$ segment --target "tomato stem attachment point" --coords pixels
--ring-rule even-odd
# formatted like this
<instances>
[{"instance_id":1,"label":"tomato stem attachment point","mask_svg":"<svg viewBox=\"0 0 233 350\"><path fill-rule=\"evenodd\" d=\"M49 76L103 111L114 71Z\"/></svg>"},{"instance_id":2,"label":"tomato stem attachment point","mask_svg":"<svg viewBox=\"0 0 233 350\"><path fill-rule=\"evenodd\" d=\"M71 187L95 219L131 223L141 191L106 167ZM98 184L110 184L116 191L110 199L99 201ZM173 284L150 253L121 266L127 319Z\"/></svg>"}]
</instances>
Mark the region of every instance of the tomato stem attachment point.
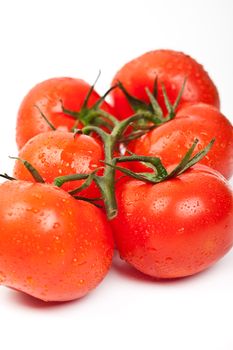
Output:
<instances>
[{"instance_id":1,"label":"tomato stem attachment point","mask_svg":"<svg viewBox=\"0 0 233 350\"><path fill-rule=\"evenodd\" d=\"M157 100L158 90L158 77L156 76L154 81L153 88L153 93L146 86L145 89L146 93L149 99L149 103L147 103L130 94L121 82L119 80L118 85L128 101L128 102L135 113L139 113L143 115L145 113L149 113L154 116L154 122L156 119L158 125L162 124L174 118L176 110L180 102L181 98L183 94L187 79L186 77L184 80L182 86L179 92L174 104L171 103L168 96L165 86L162 81L161 86L162 92L165 104L168 112L168 116L164 116L163 112Z\"/></svg>"}]
</instances>

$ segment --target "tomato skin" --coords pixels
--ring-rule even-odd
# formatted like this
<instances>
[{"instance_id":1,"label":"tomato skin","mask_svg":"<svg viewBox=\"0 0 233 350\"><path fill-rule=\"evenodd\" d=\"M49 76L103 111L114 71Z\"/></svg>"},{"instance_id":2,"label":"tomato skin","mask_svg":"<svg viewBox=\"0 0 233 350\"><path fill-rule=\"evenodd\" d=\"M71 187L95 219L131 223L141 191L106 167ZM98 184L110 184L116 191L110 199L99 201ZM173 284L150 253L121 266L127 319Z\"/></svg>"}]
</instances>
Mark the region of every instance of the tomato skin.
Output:
<instances>
[{"instance_id":1,"label":"tomato skin","mask_svg":"<svg viewBox=\"0 0 233 350\"><path fill-rule=\"evenodd\" d=\"M60 78L52 78L44 81L34 86L28 93L23 100L18 111L16 131L16 141L19 149L32 137L40 133L50 131L51 129L44 119L41 116L40 112L34 105L38 106L52 124L57 128L68 131L74 126L74 119L62 112L61 100L66 108L75 111L79 111L81 108L87 94L90 89L90 85L83 80L66 77L62 77ZM94 91L93 91L90 97L88 105L90 107L101 97ZM106 111L106 112L113 113L111 106L104 101L100 108Z\"/></svg>"},{"instance_id":2,"label":"tomato skin","mask_svg":"<svg viewBox=\"0 0 233 350\"><path fill-rule=\"evenodd\" d=\"M188 102L203 102L215 106L219 108L220 104L218 92L216 87L205 70L199 63L189 56L181 52L169 50L155 50L144 54L126 64L118 71L113 80L112 85L114 85L119 81L121 81L130 94L146 102L150 102L144 88L148 87L152 92L155 78L158 77L158 101L165 115L167 114L167 110L165 106L161 83L165 86L170 101L174 103L181 89L185 78L187 79L184 91L180 103L181 104ZM127 100L120 89L116 89L112 91L111 95L115 112L119 119L123 119L133 114L133 111L129 105Z\"/></svg>"},{"instance_id":3,"label":"tomato skin","mask_svg":"<svg viewBox=\"0 0 233 350\"><path fill-rule=\"evenodd\" d=\"M215 137L215 142L210 152L200 162L215 169L224 175L228 179L233 175L233 129L231 124L215 107L201 103L198 104L188 105L179 110L175 118L169 122L164 124L148 133L132 143L131 148L135 154L150 156L152 155L160 158L166 167L178 163L191 146L196 137L199 141L196 152L207 146L211 139ZM136 162L133 166L134 170L141 171L146 168Z\"/></svg>"},{"instance_id":4,"label":"tomato skin","mask_svg":"<svg viewBox=\"0 0 233 350\"><path fill-rule=\"evenodd\" d=\"M116 243L121 257L140 271L148 275L158 278L177 278L195 274L209 267L223 256L233 246L233 200L231 191L223 177L213 170L205 166L197 165L177 178L154 185L136 180L130 180L122 184L117 193L119 213L112 223Z\"/></svg>"},{"instance_id":5,"label":"tomato skin","mask_svg":"<svg viewBox=\"0 0 233 350\"><path fill-rule=\"evenodd\" d=\"M110 228L102 212L91 204L81 201L77 201L64 191L51 185L37 184L21 181L13 181L0 184L1 205L0 210L0 260L1 284L17 289L35 297L47 301L65 301L82 297L99 284L109 269L113 253L113 242Z\"/></svg>"},{"instance_id":6,"label":"tomato skin","mask_svg":"<svg viewBox=\"0 0 233 350\"><path fill-rule=\"evenodd\" d=\"M99 167L103 167L103 163L100 162L104 157L102 146L94 139L87 135L82 135L78 134L74 138L74 134L69 132L56 130L58 131L51 131L39 134L28 141L19 152L19 158L26 160L34 166L43 178L46 183L52 183L56 177L72 174L86 174L90 173ZM35 182L35 181L30 173L20 161L16 161L14 169L14 175L17 179ZM89 198L101 196L97 187L94 183L80 194ZM64 190L69 191L79 187L85 180L81 180L79 181L72 181L65 183L62 187Z\"/></svg>"}]
</instances>

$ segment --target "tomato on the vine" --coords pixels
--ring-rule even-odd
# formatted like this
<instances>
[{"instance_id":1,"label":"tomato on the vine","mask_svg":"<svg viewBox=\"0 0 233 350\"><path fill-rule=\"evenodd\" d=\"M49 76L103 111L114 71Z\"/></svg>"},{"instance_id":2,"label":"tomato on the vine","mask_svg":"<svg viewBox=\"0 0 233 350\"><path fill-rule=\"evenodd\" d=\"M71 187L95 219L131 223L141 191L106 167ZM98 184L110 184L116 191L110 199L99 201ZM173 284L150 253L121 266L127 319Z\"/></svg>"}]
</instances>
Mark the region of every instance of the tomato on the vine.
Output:
<instances>
[{"instance_id":1,"label":"tomato on the vine","mask_svg":"<svg viewBox=\"0 0 233 350\"><path fill-rule=\"evenodd\" d=\"M119 184L117 191L118 209L118 216L112 221L112 225L117 246L121 257L140 271L148 275L158 278L176 278L191 275L206 269L222 257L233 246L233 200L232 193L227 183L219 173L203 165L196 165L176 178L155 184L147 183L137 180L129 180Z\"/></svg>"},{"instance_id":2,"label":"tomato on the vine","mask_svg":"<svg viewBox=\"0 0 233 350\"><path fill-rule=\"evenodd\" d=\"M201 163L211 167L223 174L226 178L230 178L233 173L233 128L231 124L215 107L201 103L197 104L190 104L185 106L178 111L174 119L156 128L133 142L130 148L135 154L142 155L159 157L165 166L177 164L190 147L196 137L199 140L198 149L204 148L213 137L216 140L212 149L201 161ZM141 171L146 169L139 163L135 163L133 167L135 171Z\"/></svg>"},{"instance_id":3,"label":"tomato on the vine","mask_svg":"<svg viewBox=\"0 0 233 350\"><path fill-rule=\"evenodd\" d=\"M100 167L104 167L101 161L104 157L103 152L103 148L95 139L90 136L81 134L74 135L72 132L58 131L51 131L39 134L28 141L19 152L19 157L23 160L27 160L40 174L46 183L52 183L56 177L74 174L88 174ZM22 180L35 181L30 173L21 161L16 161L14 169L14 176L18 179ZM93 182L91 186L81 192L81 195L90 198L94 198L100 196L99 190ZM65 183L62 187L64 190L69 191L81 186L84 180L78 180Z\"/></svg>"},{"instance_id":4,"label":"tomato on the vine","mask_svg":"<svg viewBox=\"0 0 233 350\"><path fill-rule=\"evenodd\" d=\"M30 138L36 135L50 130L48 123L41 117L41 111L51 123L57 128L68 131L74 126L75 120L70 116L63 112L62 108L62 104L66 109L77 112L82 108L85 99L91 87L88 83L80 79L63 77L61 78L53 78L42 82L34 86L25 97L22 102L18 112L16 134L16 139L19 150ZM93 90L88 101L88 107L90 107L99 100L100 96ZM103 102L100 108L109 113L114 113L111 107L107 102Z\"/></svg>"},{"instance_id":5,"label":"tomato on the vine","mask_svg":"<svg viewBox=\"0 0 233 350\"><path fill-rule=\"evenodd\" d=\"M187 79L182 96L180 101L180 105L187 102L202 102L210 104L219 108L220 103L217 89L210 77L201 65L191 57L183 53L170 50L155 50L144 54L126 64L118 71L113 80L112 84L114 85L119 81L123 84L127 91L132 95L146 102L150 102L145 89L147 87L152 93L154 84L156 77L158 80L158 91L157 100L165 115L167 114L162 88L163 83L170 101L173 104L182 88L185 79ZM123 119L134 113L127 100L127 99L121 90L118 87L111 92L112 99L115 112L119 119Z\"/></svg>"},{"instance_id":6,"label":"tomato on the vine","mask_svg":"<svg viewBox=\"0 0 233 350\"><path fill-rule=\"evenodd\" d=\"M102 212L94 206L83 201L77 201L64 191L51 185L19 181L8 181L0 185L0 195L1 199L0 212L0 283L46 301L65 301L82 297L99 284L106 274L111 264L113 252L113 241L110 227Z\"/></svg>"}]
</instances>

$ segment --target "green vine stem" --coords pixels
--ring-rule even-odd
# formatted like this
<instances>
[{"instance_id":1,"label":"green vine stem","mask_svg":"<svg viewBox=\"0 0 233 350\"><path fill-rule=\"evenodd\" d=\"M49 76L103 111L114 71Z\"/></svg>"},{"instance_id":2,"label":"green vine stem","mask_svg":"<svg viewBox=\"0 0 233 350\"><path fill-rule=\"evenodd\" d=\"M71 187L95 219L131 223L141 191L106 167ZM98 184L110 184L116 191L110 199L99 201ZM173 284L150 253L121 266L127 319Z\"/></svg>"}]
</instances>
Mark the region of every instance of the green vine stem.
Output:
<instances>
[{"instance_id":1,"label":"green vine stem","mask_svg":"<svg viewBox=\"0 0 233 350\"><path fill-rule=\"evenodd\" d=\"M101 198L103 199L107 216L109 220L113 219L117 214L117 205L115 191L115 174L116 170L120 170L124 174L134 178L153 183L164 181L179 175L199 161L204 157L213 145L214 141L212 139L208 146L193 156L194 150L198 142L197 138L184 157L175 169L169 173L163 165L160 159L156 157L148 157L133 154L129 156L114 157L114 153L118 144L124 140L130 140L135 138L153 128L166 122L174 117L174 113L182 94L184 88L185 82L173 106L170 103L164 87L162 87L165 101L169 112L167 117L164 117L156 99L157 95L157 80L154 87L153 95L147 88L146 91L150 100L150 104L148 105L141 101L136 99L128 94L121 83L119 83L120 88L127 94L129 99L135 103L135 114L128 118L120 121L113 116L99 108L104 99L111 89L90 109L87 108L89 98L94 87L92 86L84 102L81 113L74 112L63 109L67 114L72 114L74 118L83 122L82 117L82 112L85 117L84 127L81 131L75 128L78 124L73 128L74 134L83 132L83 134L96 133L102 139L104 147L104 170L102 175L98 173L100 168L89 174L72 174L65 176L61 176L54 179L54 185L60 187L66 182L80 180L85 180L79 187L69 192L75 198L85 200L93 203L100 199L90 199L82 197L79 193L95 182L101 193ZM134 161L142 162L152 169L152 172L148 172L136 173L126 168L118 166L117 163L128 162L136 162ZM19 158L13 158L22 162L30 172L36 181L43 183L43 179L33 166L26 161ZM130 125L133 130L130 134L124 135ZM108 126L106 131L98 126ZM4 177L8 176L4 173Z\"/></svg>"},{"instance_id":2,"label":"green vine stem","mask_svg":"<svg viewBox=\"0 0 233 350\"><path fill-rule=\"evenodd\" d=\"M214 140L203 150L199 152L192 158L191 157L198 141L199 140L195 140L192 146L176 169L174 169L169 175L159 158L131 155L133 156L114 157L114 152L116 145L122 137L123 134L129 126L139 121L144 120L151 123L158 123L157 117L148 112L144 112L143 115L137 113L134 115L122 121L119 121L113 117L110 118L114 125L114 126L110 134L95 125L90 125L83 128L82 131L85 134L89 134L90 132L97 133L103 141L105 158L104 161L105 165L103 175L99 175L95 172L88 175L86 174L81 176L77 174L55 178L54 184L58 186L62 185L64 182L76 180L81 178L87 180L84 184L70 194L74 194L89 186L92 181L96 183L100 190L105 206L107 216L111 221L117 214L117 206L115 192L115 173L117 169L127 175L145 181L156 183L178 175L180 174L198 161L207 153L212 146ZM117 162L127 162L130 161L140 161L145 163L154 170L154 172L142 173L135 173L128 169L117 166Z\"/></svg>"},{"instance_id":3,"label":"green vine stem","mask_svg":"<svg viewBox=\"0 0 233 350\"><path fill-rule=\"evenodd\" d=\"M123 133L131 123L135 122L143 118L153 122L154 118L149 115L143 116L136 114L120 122L115 119L114 122L115 125L111 133L109 134L95 126L88 126L83 128L83 133L88 133L91 131L97 133L102 139L104 145L105 161L104 159L105 165L104 174L101 176L95 175L93 180L95 181L101 192L105 205L107 215L109 219L113 219L117 214L117 206L115 192L115 172L113 156L116 144L121 137Z\"/></svg>"},{"instance_id":4,"label":"green vine stem","mask_svg":"<svg viewBox=\"0 0 233 350\"><path fill-rule=\"evenodd\" d=\"M114 158L113 156L116 145L129 125L133 123L143 119L153 123L155 121L154 117L148 113L143 115L136 114L122 121L119 121L115 118L113 116L105 115L105 117L110 119L114 126L110 134L109 133L94 125L90 125L83 128L82 131L84 134L88 134L91 132L98 134L103 141L105 158L104 160L105 166L103 175L98 175L96 171L90 174L74 174L72 175L59 177L54 180L54 185L61 187L65 182L78 180L82 179L86 180L83 185L76 189L71 192L72 195L76 194L91 184L92 181L94 181L100 190L105 206L107 215L109 219L113 219L117 214L117 206L115 192L115 175L116 169L114 168L115 164Z\"/></svg>"}]
</instances>

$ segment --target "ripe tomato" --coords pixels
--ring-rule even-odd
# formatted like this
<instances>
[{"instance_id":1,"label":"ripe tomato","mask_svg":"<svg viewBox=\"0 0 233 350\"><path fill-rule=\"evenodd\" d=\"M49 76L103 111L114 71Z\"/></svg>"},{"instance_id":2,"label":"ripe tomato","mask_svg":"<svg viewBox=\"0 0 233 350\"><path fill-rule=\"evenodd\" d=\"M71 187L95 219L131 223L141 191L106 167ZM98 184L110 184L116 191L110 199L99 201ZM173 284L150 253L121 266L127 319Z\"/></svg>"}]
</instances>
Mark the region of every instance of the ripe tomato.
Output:
<instances>
[{"instance_id":1,"label":"ripe tomato","mask_svg":"<svg viewBox=\"0 0 233 350\"><path fill-rule=\"evenodd\" d=\"M25 97L22 102L18 112L16 134L16 140L19 149L31 138L37 134L51 130L47 123L41 116L40 112L34 105L38 106L51 123L57 128L68 131L74 126L74 119L62 112L61 99L66 109L74 111L79 111L81 108L87 94L90 89L90 85L83 81L84 80L65 77L61 78L53 78L42 82L33 87ZM90 107L101 97L94 91L93 91L90 97L88 105ZM107 112L112 113L112 109L110 105L103 101L101 108Z\"/></svg>"},{"instance_id":2,"label":"ripe tomato","mask_svg":"<svg viewBox=\"0 0 233 350\"><path fill-rule=\"evenodd\" d=\"M102 146L90 136L77 134L74 138L74 134L69 132L56 130L58 131L51 131L39 134L28 141L19 152L19 158L26 160L33 165L43 178L46 183L52 183L56 177L72 174L87 174L92 172L99 167L103 167L103 163L99 162L104 158ZM18 179L22 180L35 181L30 173L20 161L16 161L14 169L14 176ZM90 198L94 198L100 196L99 190L93 182L91 186L81 192L81 195ZM65 183L62 187L64 190L69 191L81 186L84 180L77 181L72 181Z\"/></svg>"},{"instance_id":3,"label":"ripe tomato","mask_svg":"<svg viewBox=\"0 0 233 350\"><path fill-rule=\"evenodd\" d=\"M217 89L207 73L202 66L189 56L183 53L170 50L157 50L148 52L124 65L117 73L114 78L112 84L116 84L120 80L130 94L146 102L150 102L144 88L148 87L152 92L154 83L156 76L158 79L158 101L166 116L167 113L162 92L161 83L165 86L170 101L174 103L182 87L185 77L187 79L184 91L180 103L191 102L204 102L219 107L219 97ZM133 113L126 98L120 89L114 89L111 94L116 115L121 119L128 117Z\"/></svg>"},{"instance_id":4,"label":"ripe tomato","mask_svg":"<svg viewBox=\"0 0 233 350\"><path fill-rule=\"evenodd\" d=\"M0 283L46 301L65 301L82 297L98 285L106 274L110 266L113 253L113 242L110 228L102 212L91 204L81 201L77 201L64 191L51 185L41 184L35 184L23 181L9 181L0 185L0 195L1 199L0 216Z\"/></svg>"},{"instance_id":5,"label":"ripe tomato","mask_svg":"<svg viewBox=\"0 0 233 350\"><path fill-rule=\"evenodd\" d=\"M188 276L203 270L210 266L222 257L233 246L233 199L231 191L223 177L217 172L203 165L197 165L178 177L155 185L134 180L123 183L118 187L117 194L119 214L112 222L116 243L121 257L140 271L148 275L158 278L174 278Z\"/></svg>"},{"instance_id":6,"label":"ripe tomato","mask_svg":"<svg viewBox=\"0 0 233 350\"><path fill-rule=\"evenodd\" d=\"M151 131L132 143L131 148L133 152L139 155L152 155L160 158L165 166L172 165L178 163L191 146L195 138L199 139L198 151L206 146L212 138L215 138L215 142L210 152L200 162L217 170L229 179L233 173L233 129L230 123L215 107L201 103L188 105L179 110L175 118L169 122ZM136 162L133 166L134 170L141 171L146 169Z\"/></svg>"}]
</instances>

